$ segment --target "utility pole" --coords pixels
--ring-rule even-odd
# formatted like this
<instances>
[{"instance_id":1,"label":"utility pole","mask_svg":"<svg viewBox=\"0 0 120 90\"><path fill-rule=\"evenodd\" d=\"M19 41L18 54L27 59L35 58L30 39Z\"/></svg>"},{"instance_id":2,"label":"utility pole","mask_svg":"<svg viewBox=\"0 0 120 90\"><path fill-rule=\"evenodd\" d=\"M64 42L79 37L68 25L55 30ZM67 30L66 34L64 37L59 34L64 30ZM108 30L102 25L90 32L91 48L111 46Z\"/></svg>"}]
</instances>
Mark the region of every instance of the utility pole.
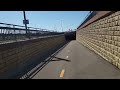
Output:
<instances>
[{"instance_id":1,"label":"utility pole","mask_svg":"<svg viewBox=\"0 0 120 90\"><path fill-rule=\"evenodd\" d=\"M54 24L54 29L56 32L56 26Z\"/></svg>"},{"instance_id":2,"label":"utility pole","mask_svg":"<svg viewBox=\"0 0 120 90\"><path fill-rule=\"evenodd\" d=\"M24 18L23 22L25 25L26 33L27 35L27 24L25 23L26 19L26 15L24 10L23 12Z\"/></svg>"},{"instance_id":3,"label":"utility pole","mask_svg":"<svg viewBox=\"0 0 120 90\"><path fill-rule=\"evenodd\" d=\"M28 37L28 29L27 24L29 24L29 22L26 18L26 14L24 10L23 13L24 17L23 24L25 24L26 34Z\"/></svg>"},{"instance_id":4,"label":"utility pole","mask_svg":"<svg viewBox=\"0 0 120 90\"><path fill-rule=\"evenodd\" d=\"M54 26L54 30L57 31L57 28L55 24Z\"/></svg>"},{"instance_id":5,"label":"utility pole","mask_svg":"<svg viewBox=\"0 0 120 90\"><path fill-rule=\"evenodd\" d=\"M62 20L61 21L61 27L63 33L63 31Z\"/></svg>"}]
</instances>

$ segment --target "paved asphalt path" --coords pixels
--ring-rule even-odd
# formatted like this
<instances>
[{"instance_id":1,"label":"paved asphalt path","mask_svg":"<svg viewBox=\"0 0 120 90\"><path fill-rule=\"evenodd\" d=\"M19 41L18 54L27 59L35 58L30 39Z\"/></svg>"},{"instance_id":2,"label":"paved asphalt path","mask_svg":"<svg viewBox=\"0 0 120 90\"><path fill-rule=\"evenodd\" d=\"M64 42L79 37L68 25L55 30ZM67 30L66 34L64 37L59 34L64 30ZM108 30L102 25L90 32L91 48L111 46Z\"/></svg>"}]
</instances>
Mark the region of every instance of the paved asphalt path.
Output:
<instances>
[{"instance_id":1,"label":"paved asphalt path","mask_svg":"<svg viewBox=\"0 0 120 90\"><path fill-rule=\"evenodd\" d=\"M36 74L32 79L120 79L120 70L113 65L108 62L98 55L96 54L92 51L85 47L81 44L75 40L74 40L70 42L69 43L69 44L62 49L52 60Z\"/></svg>"}]
</instances>

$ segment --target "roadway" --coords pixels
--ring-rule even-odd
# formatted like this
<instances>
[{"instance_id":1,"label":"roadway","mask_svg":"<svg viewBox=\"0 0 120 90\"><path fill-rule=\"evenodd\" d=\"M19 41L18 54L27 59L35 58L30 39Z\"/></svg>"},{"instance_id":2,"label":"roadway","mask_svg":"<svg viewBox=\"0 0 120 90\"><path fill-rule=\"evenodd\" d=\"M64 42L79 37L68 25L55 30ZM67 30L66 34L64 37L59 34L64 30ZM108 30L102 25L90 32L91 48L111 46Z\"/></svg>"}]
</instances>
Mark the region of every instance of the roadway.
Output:
<instances>
[{"instance_id":1,"label":"roadway","mask_svg":"<svg viewBox=\"0 0 120 90\"><path fill-rule=\"evenodd\" d=\"M96 54L92 51L85 47L77 41L74 40L70 42L54 57L41 69L35 74L32 77L32 79L116 79L120 78L120 70L116 67L108 62L98 55Z\"/></svg>"}]
</instances>

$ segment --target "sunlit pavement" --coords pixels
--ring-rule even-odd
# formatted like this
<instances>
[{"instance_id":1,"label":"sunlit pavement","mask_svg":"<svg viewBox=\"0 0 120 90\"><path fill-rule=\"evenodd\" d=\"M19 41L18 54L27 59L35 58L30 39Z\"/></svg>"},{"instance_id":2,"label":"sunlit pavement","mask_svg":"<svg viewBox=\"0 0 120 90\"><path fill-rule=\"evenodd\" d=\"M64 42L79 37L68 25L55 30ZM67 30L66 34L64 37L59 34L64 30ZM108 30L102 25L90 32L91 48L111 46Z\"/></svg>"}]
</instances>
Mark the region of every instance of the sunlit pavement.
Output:
<instances>
[{"instance_id":1,"label":"sunlit pavement","mask_svg":"<svg viewBox=\"0 0 120 90\"><path fill-rule=\"evenodd\" d=\"M81 44L78 42L74 40L75 41L72 41L56 55L56 56L37 73L36 74L32 79L119 79L120 77L120 70L108 62L98 55L96 54L92 51L85 47Z\"/></svg>"}]
</instances>

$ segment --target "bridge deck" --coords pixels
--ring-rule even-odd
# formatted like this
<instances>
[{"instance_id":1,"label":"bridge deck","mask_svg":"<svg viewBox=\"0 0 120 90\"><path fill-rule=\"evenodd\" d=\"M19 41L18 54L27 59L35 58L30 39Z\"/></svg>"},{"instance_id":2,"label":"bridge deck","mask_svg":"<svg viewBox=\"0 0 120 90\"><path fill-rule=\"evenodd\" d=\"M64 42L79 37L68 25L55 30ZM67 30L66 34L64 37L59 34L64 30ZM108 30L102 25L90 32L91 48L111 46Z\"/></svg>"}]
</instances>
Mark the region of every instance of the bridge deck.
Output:
<instances>
[{"instance_id":1,"label":"bridge deck","mask_svg":"<svg viewBox=\"0 0 120 90\"><path fill-rule=\"evenodd\" d=\"M40 70L38 70L38 73L34 74L33 79L61 79L59 78L68 79L116 79L120 78L120 70L105 60L101 57L96 54L92 51L82 45L76 41L71 41L68 45L59 52L53 59Z\"/></svg>"}]
</instances>

